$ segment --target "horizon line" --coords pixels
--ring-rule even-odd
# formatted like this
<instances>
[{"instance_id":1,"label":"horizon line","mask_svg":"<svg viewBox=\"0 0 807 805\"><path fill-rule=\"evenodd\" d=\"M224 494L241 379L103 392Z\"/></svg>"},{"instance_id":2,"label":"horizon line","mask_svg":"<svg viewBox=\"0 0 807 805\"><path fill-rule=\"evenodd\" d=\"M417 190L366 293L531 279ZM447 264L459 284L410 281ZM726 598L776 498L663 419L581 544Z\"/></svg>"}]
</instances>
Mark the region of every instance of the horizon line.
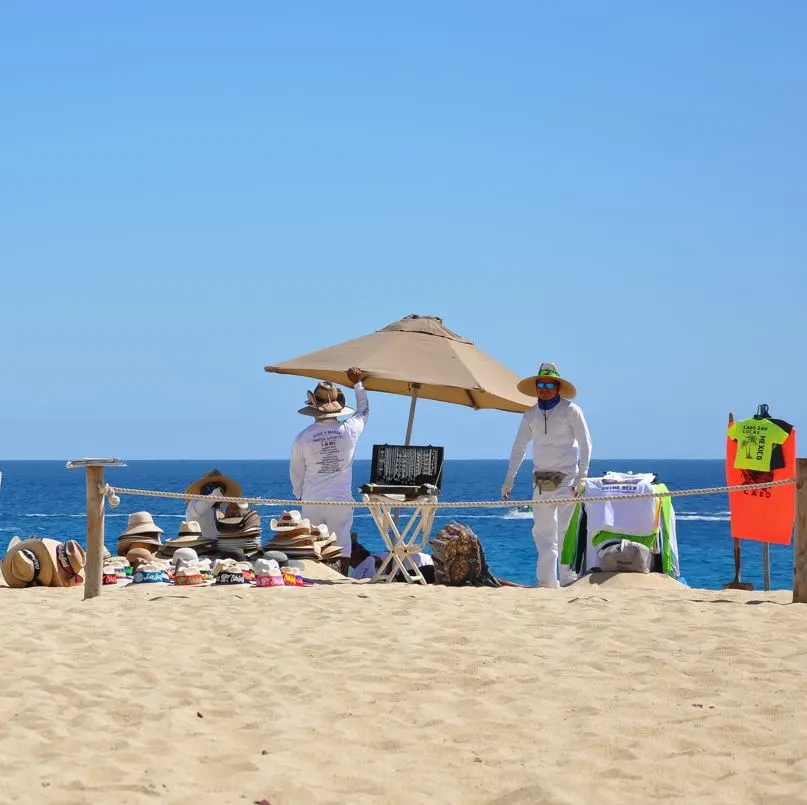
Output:
<instances>
[{"instance_id":1,"label":"horizon line","mask_svg":"<svg viewBox=\"0 0 807 805\"><path fill-rule=\"evenodd\" d=\"M235 457L210 459L210 458L126 458L113 457L117 460L124 462L139 462L143 461L156 462L223 462L227 461L254 462L274 461L281 462L288 462L290 458L239 458ZM650 458L635 457L617 458L613 457L601 458L592 458L592 461L680 461L725 461L725 456L706 458L664 458L660 457ZM66 462L70 459L56 458L22 458L4 459L0 458L0 465L4 462L10 463L15 462ZM485 458L446 458L445 462L454 461L509 461L509 457ZM372 461L371 457L353 459L357 461ZM89 457L81 457L85 459Z\"/></svg>"}]
</instances>

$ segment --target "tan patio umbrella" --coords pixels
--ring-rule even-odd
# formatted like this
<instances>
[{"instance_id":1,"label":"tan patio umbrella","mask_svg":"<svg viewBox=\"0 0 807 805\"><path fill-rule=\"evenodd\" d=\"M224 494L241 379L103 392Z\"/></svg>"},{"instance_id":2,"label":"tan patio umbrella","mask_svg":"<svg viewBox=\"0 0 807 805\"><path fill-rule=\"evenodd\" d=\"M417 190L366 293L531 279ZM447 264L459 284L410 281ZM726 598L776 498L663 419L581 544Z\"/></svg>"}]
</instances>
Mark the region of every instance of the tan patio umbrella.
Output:
<instances>
[{"instance_id":1,"label":"tan patio umbrella","mask_svg":"<svg viewBox=\"0 0 807 805\"><path fill-rule=\"evenodd\" d=\"M431 399L481 409L492 409L522 413L536 401L517 391L517 375L480 350L469 340L451 331L436 317L412 315L370 334L264 368L268 372L298 375L347 385L346 368L358 365L366 374L364 385L369 390L411 396L411 402L405 443L409 445L417 397Z\"/></svg>"}]
</instances>

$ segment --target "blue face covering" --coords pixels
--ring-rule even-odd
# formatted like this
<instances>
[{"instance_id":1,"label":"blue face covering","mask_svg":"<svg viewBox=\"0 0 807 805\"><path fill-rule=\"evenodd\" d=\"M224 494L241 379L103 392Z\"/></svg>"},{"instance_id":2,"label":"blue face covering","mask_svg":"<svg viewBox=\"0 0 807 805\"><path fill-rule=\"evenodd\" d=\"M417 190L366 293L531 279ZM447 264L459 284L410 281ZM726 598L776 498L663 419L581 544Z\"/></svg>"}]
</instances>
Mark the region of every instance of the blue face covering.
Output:
<instances>
[{"instance_id":1,"label":"blue face covering","mask_svg":"<svg viewBox=\"0 0 807 805\"><path fill-rule=\"evenodd\" d=\"M556 406L561 399L559 394L555 394L557 395L551 399L547 401L539 400L538 405L541 410L550 410Z\"/></svg>"}]
</instances>

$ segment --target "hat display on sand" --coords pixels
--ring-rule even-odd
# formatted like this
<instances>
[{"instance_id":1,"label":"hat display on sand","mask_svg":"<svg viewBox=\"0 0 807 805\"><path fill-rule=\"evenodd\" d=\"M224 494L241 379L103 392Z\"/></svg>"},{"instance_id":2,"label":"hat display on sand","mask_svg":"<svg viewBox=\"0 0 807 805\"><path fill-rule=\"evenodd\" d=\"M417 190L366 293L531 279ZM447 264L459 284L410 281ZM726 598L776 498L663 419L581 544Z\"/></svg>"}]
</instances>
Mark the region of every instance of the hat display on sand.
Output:
<instances>
[{"instance_id":1,"label":"hat display on sand","mask_svg":"<svg viewBox=\"0 0 807 805\"><path fill-rule=\"evenodd\" d=\"M298 409L298 413L322 419L336 418L340 416L354 414L354 409L347 407L344 392L334 383L327 381L320 381L313 392L307 391L307 404L302 408Z\"/></svg>"},{"instance_id":2,"label":"hat display on sand","mask_svg":"<svg viewBox=\"0 0 807 805\"><path fill-rule=\"evenodd\" d=\"M559 383L559 394L562 398L571 400L575 398L577 393L575 386L569 381L561 377L556 364L551 362L546 362L541 364L537 374L530 376L519 381L517 385L518 391L528 396L537 397L537 390L535 386L536 382L540 380L553 380Z\"/></svg>"},{"instance_id":3,"label":"hat display on sand","mask_svg":"<svg viewBox=\"0 0 807 805\"><path fill-rule=\"evenodd\" d=\"M64 543L51 539L34 537L24 540L14 536L9 543L6 554L0 563L0 569L9 587L20 588L32 586L65 587L83 584L83 575L86 559L85 552L78 542L71 540Z\"/></svg>"},{"instance_id":4,"label":"hat display on sand","mask_svg":"<svg viewBox=\"0 0 807 805\"><path fill-rule=\"evenodd\" d=\"M223 495L227 497L242 497L242 487L238 482L231 478L222 474L217 468L209 471L201 478L189 485L185 490L186 494L191 494L196 495L203 494L201 490L206 484L213 483L218 483L224 486Z\"/></svg>"}]
</instances>

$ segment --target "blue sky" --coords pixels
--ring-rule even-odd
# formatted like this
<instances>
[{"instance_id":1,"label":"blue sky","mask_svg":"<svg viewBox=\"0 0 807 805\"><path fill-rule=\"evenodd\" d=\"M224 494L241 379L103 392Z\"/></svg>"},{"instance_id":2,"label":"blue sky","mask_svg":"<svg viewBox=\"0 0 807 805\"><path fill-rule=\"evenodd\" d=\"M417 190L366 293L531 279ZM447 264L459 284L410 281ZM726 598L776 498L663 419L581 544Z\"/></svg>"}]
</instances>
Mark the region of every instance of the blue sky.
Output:
<instances>
[{"instance_id":1,"label":"blue sky","mask_svg":"<svg viewBox=\"0 0 807 805\"><path fill-rule=\"evenodd\" d=\"M807 381L804 341L807 235L807 53L803 46L807 6L799 2L600 2L218 3L6 2L0 10L0 132L0 264L2 268L0 458L284 458L304 420L296 413L310 381L264 374L264 366L369 332L410 313L432 314L522 375L551 359L577 384L599 458L708 458L722 455L727 411L750 417L759 401L798 426L805 420ZM419 406L413 441L446 445L446 458L506 457L518 425L518 415L462 409L425 401ZM373 395L372 420L360 450L402 439L408 406L405 398Z\"/></svg>"}]
</instances>

